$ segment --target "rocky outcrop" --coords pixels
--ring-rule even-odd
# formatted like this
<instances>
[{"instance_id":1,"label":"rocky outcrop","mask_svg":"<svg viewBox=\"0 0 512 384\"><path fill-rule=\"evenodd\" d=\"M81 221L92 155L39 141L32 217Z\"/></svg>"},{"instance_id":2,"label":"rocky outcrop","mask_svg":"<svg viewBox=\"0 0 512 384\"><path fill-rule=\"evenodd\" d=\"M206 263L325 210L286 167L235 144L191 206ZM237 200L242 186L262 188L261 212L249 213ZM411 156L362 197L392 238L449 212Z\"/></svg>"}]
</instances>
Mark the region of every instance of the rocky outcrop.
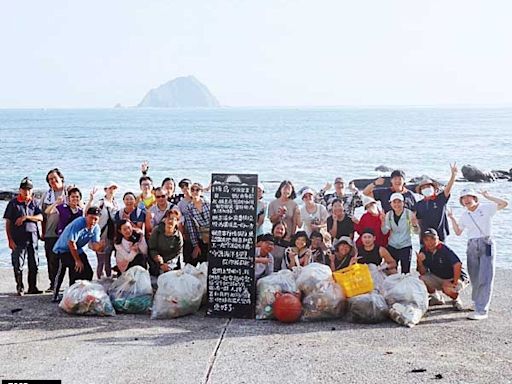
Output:
<instances>
[{"instance_id":1,"label":"rocky outcrop","mask_svg":"<svg viewBox=\"0 0 512 384\"><path fill-rule=\"evenodd\" d=\"M179 77L149 91L143 99L138 105L138 107L165 108L180 108L203 107L211 108L220 106L218 101L205 85L200 82L193 76Z\"/></svg>"}]
</instances>

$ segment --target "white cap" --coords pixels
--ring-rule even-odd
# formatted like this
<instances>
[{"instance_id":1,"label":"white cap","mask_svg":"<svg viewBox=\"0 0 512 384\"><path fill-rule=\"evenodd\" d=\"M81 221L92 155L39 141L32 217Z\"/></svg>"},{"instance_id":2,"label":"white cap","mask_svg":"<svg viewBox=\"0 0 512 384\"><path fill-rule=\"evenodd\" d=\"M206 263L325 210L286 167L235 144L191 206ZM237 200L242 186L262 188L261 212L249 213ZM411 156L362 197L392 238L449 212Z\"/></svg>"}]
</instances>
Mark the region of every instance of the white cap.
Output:
<instances>
[{"instance_id":1,"label":"white cap","mask_svg":"<svg viewBox=\"0 0 512 384\"><path fill-rule=\"evenodd\" d=\"M263 183L259 182L257 187L263 192L265 191L265 187L264 187Z\"/></svg>"},{"instance_id":2,"label":"white cap","mask_svg":"<svg viewBox=\"0 0 512 384\"><path fill-rule=\"evenodd\" d=\"M315 194L313 190L310 188L306 188L302 191L301 198L302 200L306 194L309 194L313 195Z\"/></svg>"},{"instance_id":3,"label":"white cap","mask_svg":"<svg viewBox=\"0 0 512 384\"><path fill-rule=\"evenodd\" d=\"M363 195L362 200L362 204L365 209L367 205L374 203L376 203L376 200L373 198L369 196Z\"/></svg>"},{"instance_id":4,"label":"white cap","mask_svg":"<svg viewBox=\"0 0 512 384\"><path fill-rule=\"evenodd\" d=\"M390 197L389 202L391 202L395 200L399 200L403 202L404 200L403 194L395 192Z\"/></svg>"},{"instance_id":5,"label":"white cap","mask_svg":"<svg viewBox=\"0 0 512 384\"><path fill-rule=\"evenodd\" d=\"M110 182L106 184L104 188L104 189L108 189L112 187L114 187L119 188L118 184L114 182Z\"/></svg>"},{"instance_id":6,"label":"white cap","mask_svg":"<svg viewBox=\"0 0 512 384\"><path fill-rule=\"evenodd\" d=\"M465 196L472 196L478 198L478 196L474 190L469 188L464 188L460 193L460 198L461 198Z\"/></svg>"}]
</instances>

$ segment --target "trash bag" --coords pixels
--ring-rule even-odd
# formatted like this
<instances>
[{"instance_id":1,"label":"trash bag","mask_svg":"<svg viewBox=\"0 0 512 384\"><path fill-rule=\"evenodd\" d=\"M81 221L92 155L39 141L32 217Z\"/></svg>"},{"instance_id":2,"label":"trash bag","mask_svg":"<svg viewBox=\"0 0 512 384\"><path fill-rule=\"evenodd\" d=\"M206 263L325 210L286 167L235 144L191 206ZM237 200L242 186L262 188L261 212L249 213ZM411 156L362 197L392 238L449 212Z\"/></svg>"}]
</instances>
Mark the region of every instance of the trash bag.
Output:
<instances>
[{"instance_id":1,"label":"trash bag","mask_svg":"<svg viewBox=\"0 0 512 384\"><path fill-rule=\"evenodd\" d=\"M399 303L395 303L389 310L389 315L391 319L399 324L407 326L411 328L419 323L424 314L422 310L413 305L404 305Z\"/></svg>"},{"instance_id":2,"label":"trash bag","mask_svg":"<svg viewBox=\"0 0 512 384\"><path fill-rule=\"evenodd\" d=\"M205 291L205 287L199 278L192 274L182 270L173 270L160 275L158 278L158 288L154 297L151 318L156 319L175 318L196 312L200 307L203 296Z\"/></svg>"},{"instance_id":3,"label":"trash bag","mask_svg":"<svg viewBox=\"0 0 512 384\"><path fill-rule=\"evenodd\" d=\"M318 263L311 263L300 269L296 280L298 289L305 295L308 295L314 292L324 284L328 282L333 281L331 268L326 265Z\"/></svg>"},{"instance_id":4,"label":"trash bag","mask_svg":"<svg viewBox=\"0 0 512 384\"><path fill-rule=\"evenodd\" d=\"M298 290L293 271L287 270L281 270L268 276L259 279L257 282L256 311L256 319L261 320L270 319L274 319L273 307L276 297L276 293L288 293L297 294Z\"/></svg>"},{"instance_id":5,"label":"trash bag","mask_svg":"<svg viewBox=\"0 0 512 384\"><path fill-rule=\"evenodd\" d=\"M348 302L348 320L357 323L377 323L385 321L388 316L388 306L383 296L374 290L373 292L356 296L349 299Z\"/></svg>"},{"instance_id":6,"label":"trash bag","mask_svg":"<svg viewBox=\"0 0 512 384\"><path fill-rule=\"evenodd\" d=\"M115 311L107 294L101 284L85 280L79 280L65 290L63 297L59 305L61 309L70 314L82 315L115 316Z\"/></svg>"},{"instance_id":7,"label":"trash bag","mask_svg":"<svg viewBox=\"0 0 512 384\"><path fill-rule=\"evenodd\" d=\"M302 320L317 320L338 318L343 315L345 307L345 297L342 288L332 279L324 282L313 291L304 297L302 302L303 312Z\"/></svg>"},{"instance_id":8,"label":"trash bag","mask_svg":"<svg viewBox=\"0 0 512 384\"><path fill-rule=\"evenodd\" d=\"M428 308L428 292L424 284L417 275L410 274L406 275L392 275L387 277L383 284L384 288L384 296L387 303L391 306L390 311L390 317L397 323L411 327L418 323L426 312Z\"/></svg>"},{"instance_id":9,"label":"trash bag","mask_svg":"<svg viewBox=\"0 0 512 384\"><path fill-rule=\"evenodd\" d=\"M376 266L375 264L368 264L369 269L372 277L374 287L374 291L376 291L381 294L385 293L384 292L383 283L387 276L385 272L382 270L387 268L387 263L386 265L385 263L380 266Z\"/></svg>"},{"instance_id":10,"label":"trash bag","mask_svg":"<svg viewBox=\"0 0 512 384\"><path fill-rule=\"evenodd\" d=\"M151 284L151 280L149 272L141 266L133 266L125 272L113 282L108 291L110 299L116 311L123 313L145 313L151 308L153 295L153 290Z\"/></svg>"},{"instance_id":11,"label":"trash bag","mask_svg":"<svg viewBox=\"0 0 512 384\"><path fill-rule=\"evenodd\" d=\"M395 303L400 303L404 305L413 305L425 312L428 310L428 292L424 283L420 280L418 276L410 274L406 275L396 275L387 276L383 284L384 290L384 296L389 306L391 306Z\"/></svg>"},{"instance_id":12,"label":"trash bag","mask_svg":"<svg viewBox=\"0 0 512 384\"><path fill-rule=\"evenodd\" d=\"M110 277L106 277L104 276L98 280L94 280L93 282L99 284L104 288L105 292L109 292L108 291L115 280L114 278Z\"/></svg>"},{"instance_id":13,"label":"trash bag","mask_svg":"<svg viewBox=\"0 0 512 384\"><path fill-rule=\"evenodd\" d=\"M206 293L207 295L207 281L208 265L208 262L198 263L196 267L190 264L185 264L182 270L186 273L188 273L194 276L200 280L202 284L204 292L202 299L202 304L206 304L207 298Z\"/></svg>"}]
</instances>

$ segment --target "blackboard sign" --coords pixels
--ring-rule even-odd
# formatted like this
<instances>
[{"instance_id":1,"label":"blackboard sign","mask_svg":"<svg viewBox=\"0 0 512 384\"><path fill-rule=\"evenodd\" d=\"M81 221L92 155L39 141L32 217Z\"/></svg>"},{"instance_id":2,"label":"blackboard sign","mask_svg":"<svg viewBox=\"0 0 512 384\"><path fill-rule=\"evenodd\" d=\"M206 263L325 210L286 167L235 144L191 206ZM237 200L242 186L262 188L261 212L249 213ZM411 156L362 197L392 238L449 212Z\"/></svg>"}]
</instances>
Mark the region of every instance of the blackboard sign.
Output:
<instances>
[{"instance_id":1,"label":"blackboard sign","mask_svg":"<svg viewBox=\"0 0 512 384\"><path fill-rule=\"evenodd\" d=\"M255 282L255 253L257 192L258 176L245 174L212 174L211 187L210 248L208 256L208 286L207 290L208 302L207 315L218 317L254 318L255 314L256 289Z\"/></svg>"}]
</instances>

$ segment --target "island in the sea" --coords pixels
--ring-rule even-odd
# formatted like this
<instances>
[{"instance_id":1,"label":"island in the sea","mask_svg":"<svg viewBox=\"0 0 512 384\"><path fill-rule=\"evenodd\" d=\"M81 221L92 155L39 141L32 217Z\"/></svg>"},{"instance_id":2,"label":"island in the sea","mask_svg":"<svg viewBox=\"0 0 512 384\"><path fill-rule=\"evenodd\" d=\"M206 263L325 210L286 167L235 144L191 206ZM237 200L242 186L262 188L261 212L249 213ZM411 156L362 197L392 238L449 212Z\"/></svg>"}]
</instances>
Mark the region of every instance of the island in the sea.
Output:
<instances>
[{"instance_id":1,"label":"island in the sea","mask_svg":"<svg viewBox=\"0 0 512 384\"><path fill-rule=\"evenodd\" d=\"M202 107L210 108L221 106L216 97L210 92L208 88L193 76L185 76L176 78L154 89L150 90L138 105L138 107L165 108L179 108Z\"/></svg>"}]
</instances>

